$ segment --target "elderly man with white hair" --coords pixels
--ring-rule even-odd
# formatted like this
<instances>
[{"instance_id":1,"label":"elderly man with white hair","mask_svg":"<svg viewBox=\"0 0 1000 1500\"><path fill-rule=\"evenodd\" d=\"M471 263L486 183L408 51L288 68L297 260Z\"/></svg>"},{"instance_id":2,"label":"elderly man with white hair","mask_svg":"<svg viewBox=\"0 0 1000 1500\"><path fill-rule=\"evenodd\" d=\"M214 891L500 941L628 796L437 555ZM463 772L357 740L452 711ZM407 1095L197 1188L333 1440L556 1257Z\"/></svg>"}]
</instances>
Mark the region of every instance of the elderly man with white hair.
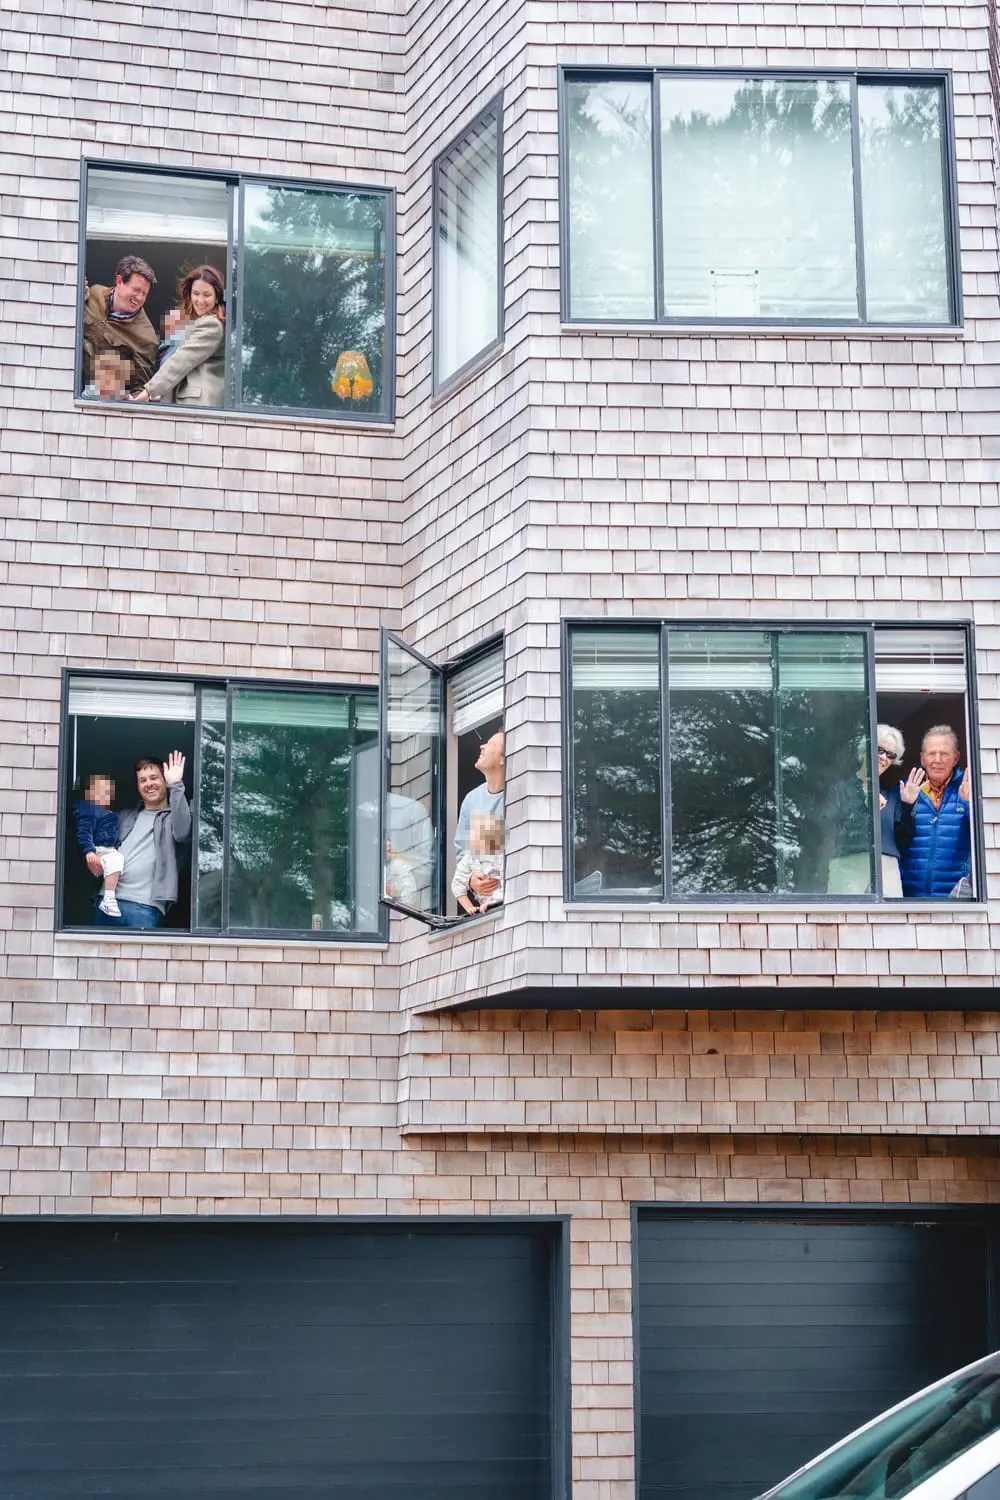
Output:
<instances>
[{"instance_id":1,"label":"elderly man with white hair","mask_svg":"<svg viewBox=\"0 0 1000 1500\"><path fill-rule=\"evenodd\" d=\"M911 899L932 899L972 893L968 884L971 866L970 772L961 772L959 739L949 725L935 725L924 734L921 749L921 769L915 770L900 790L901 798L913 808L914 834L909 848L901 859L903 895Z\"/></svg>"}]
</instances>

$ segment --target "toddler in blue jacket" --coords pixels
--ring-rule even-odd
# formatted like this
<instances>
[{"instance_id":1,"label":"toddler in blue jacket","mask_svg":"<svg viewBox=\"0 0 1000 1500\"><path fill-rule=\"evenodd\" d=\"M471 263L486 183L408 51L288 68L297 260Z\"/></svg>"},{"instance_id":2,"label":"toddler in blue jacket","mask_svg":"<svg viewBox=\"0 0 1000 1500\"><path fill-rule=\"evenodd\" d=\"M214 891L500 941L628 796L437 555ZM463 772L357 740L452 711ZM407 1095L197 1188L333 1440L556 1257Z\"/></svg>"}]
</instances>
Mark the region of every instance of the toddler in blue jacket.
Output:
<instances>
[{"instance_id":1,"label":"toddler in blue jacket","mask_svg":"<svg viewBox=\"0 0 1000 1500\"><path fill-rule=\"evenodd\" d=\"M114 796L114 782L109 776L98 773L91 776L85 787L85 798L75 803L73 809L76 837L85 858L92 854L96 856L104 877L104 888L99 906L101 911L114 918L121 915L115 892L124 866L124 857L118 847L119 840L118 817L109 807Z\"/></svg>"}]
</instances>

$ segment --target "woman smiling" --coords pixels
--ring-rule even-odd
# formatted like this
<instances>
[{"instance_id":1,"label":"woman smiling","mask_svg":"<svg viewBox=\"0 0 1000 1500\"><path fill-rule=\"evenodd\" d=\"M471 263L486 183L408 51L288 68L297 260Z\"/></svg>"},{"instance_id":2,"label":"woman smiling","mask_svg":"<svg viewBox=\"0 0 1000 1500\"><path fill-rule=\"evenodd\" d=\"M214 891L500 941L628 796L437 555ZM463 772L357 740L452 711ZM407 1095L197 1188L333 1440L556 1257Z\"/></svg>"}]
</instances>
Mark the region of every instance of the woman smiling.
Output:
<instances>
[{"instance_id":1,"label":"woman smiling","mask_svg":"<svg viewBox=\"0 0 1000 1500\"><path fill-rule=\"evenodd\" d=\"M154 375L134 397L135 401L171 401L176 403L216 407L223 405L224 389L224 285L221 275L213 266L200 265L188 272L178 284L180 309L186 328L182 343L163 363Z\"/></svg>"}]
</instances>

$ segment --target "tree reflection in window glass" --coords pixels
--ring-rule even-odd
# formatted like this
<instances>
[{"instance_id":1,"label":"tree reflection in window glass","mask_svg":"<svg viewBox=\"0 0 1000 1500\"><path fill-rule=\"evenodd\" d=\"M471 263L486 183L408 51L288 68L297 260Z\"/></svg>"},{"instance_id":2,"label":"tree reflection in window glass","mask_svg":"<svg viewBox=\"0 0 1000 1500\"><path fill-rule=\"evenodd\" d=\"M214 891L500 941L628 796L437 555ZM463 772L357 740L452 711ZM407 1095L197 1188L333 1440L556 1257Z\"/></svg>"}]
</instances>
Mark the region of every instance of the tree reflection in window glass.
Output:
<instances>
[{"instance_id":1,"label":"tree reflection in window glass","mask_svg":"<svg viewBox=\"0 0 1000 1500\"><path fill-rule=\"evenodd\" d=\"M358 752L377 738L376 728L362 729L353 720L351 694L284 692L237 688L232 692L231 795L229 894L229 927L258 930L321 931L351 930L357 924L353 837L355 763Z\"/></svg>"},{"instance_id":2,"label":"tree reflection in window glass","mask_svg":"<svg viewBox=\"0 0 1000 1500\"><path fill-rule=\"evenodd\" d=\"M655 317L650 82L629 80L572 81L567 84L569 203L572 317L601 319L650 319Z\"/></svg>"},{"instance_id":3,"label":"tree reflection in window glass","mask_svg":"<svg viewBox=\"0 0 1000 1500\"><path fill-rule=\"evenodd\" d=\"M659 629L610 631L573 631L572 641L573 808L574 895L581 897L609 892L662 893L661 803L661 705L659 675Z\"/></svg>"},{"instance_id":4,"label":"tree reflection in window glass","mask_svg":"<svg viewBox=\"0 0 1000 1500\"><path fill-rule=\"evenodd\" d=\"M200 693L200 777L198 787L197 861L198 875L195 927L217 930L222 926L222 876L224 856L224 813L226 746L226 695L224 690L202 689Z\"/></svg>"},{"instance_id":5,"label":"tree reflection in window glass","mask_svg":"<svg viewBox=\"0 0 1000 1500\"><path fill-rule=\"evenodd\" d=\"M670 317L749 318L856 318L858 314L852 155L851 89L847 80L780 81L669 77L660 79L665 313Z\"/></svg>"},{"instance_id":6,"label":"tree reflection in window glass","mask_svg":"<svg viewBox=\"0 0 1000 1500\"><path fill-rule=\"evenodd\" d=\"M354 192L311 190L270 185L248 185L243 188L243 249L241 266L243 309L241 360L243 403L337 412L379 413L385 409L389 393L383 389L385 318L385 197ZM347 352L364 356L371 379L351 380L339 396L333 388L338 358Z\"/></svg>"},{"instance_id":7,"label":"tree reflection in window glass","mask_svg":"<svg viewBox=\"0 0 1000 1500\"><path fill-rule=\"evenodd\" d=\"M874 825L867 785L858 778L859 767L868 765L868 699L864 634L709 630L668 632L673 890L677 895L761 893L825 894L851 875L854 895L872 891Z\"/></svg>"},{"instance_id":8,"label":"tree reflection in window glass","mask_svg":"<svg viewBox=\"0 0 1000 1500\"><path fill-rule=\"evenodd\" d=\"M868 319L895 322L949 322L950 314L942 148L943 128L943 87L937 83L907 86L866 84L859 89L861 169L864 198L864 242Z\"/></svg>"},{"instance_id":9,"label":"tree reflection in window glass","mask_svg":"<svg viewBox=\"0 0 1000 1500\"><path fill-rule=\"evenodd\" d=\"M670 746L673 890L680 895L773 892L777 885L777 821L774 780L774 701L771 639L767 632L706 630L668 632L668 678L670 709Z\"/></svg>"},{"instance_id":10,"label":"tree reflection in window glass","mask_svg":"<svg viewBox=\"0 0 1000 1500\"><path fill-rule=\"evenodd\" d=\"M869 791L871 750L865 636L857 632L791 632L777 636L776 777L778 814L778 888L782 891L810 894L870 894L874 889L874 818Z\"/></svg>"}]
</instances>

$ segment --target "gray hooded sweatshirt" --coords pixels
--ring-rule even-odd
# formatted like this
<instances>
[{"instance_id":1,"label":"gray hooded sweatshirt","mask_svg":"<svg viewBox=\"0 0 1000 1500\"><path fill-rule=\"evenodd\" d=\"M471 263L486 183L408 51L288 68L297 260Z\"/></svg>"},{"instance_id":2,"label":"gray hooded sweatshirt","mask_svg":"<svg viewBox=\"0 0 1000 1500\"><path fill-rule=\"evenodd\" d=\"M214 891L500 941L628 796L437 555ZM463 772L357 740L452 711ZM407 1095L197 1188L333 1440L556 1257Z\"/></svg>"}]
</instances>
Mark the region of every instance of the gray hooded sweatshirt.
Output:
<instances>
[{"instance_id":1,"label":"gray hooded sweatshirt","mask_svg":"<svg viewBox=\"0 0 1000 1500\"><path fill-rule=\"evenodd\" d=\"M154 835L155 863L151 895L152 902L168 907L176 902L178 891L178 846L187 843L191 838L192 816L182 782L168 788L168 807L156 811L154 821ZM144 807L142 803L119 814L119 845L124 842Z\"/></svg>"}]
</instances>

